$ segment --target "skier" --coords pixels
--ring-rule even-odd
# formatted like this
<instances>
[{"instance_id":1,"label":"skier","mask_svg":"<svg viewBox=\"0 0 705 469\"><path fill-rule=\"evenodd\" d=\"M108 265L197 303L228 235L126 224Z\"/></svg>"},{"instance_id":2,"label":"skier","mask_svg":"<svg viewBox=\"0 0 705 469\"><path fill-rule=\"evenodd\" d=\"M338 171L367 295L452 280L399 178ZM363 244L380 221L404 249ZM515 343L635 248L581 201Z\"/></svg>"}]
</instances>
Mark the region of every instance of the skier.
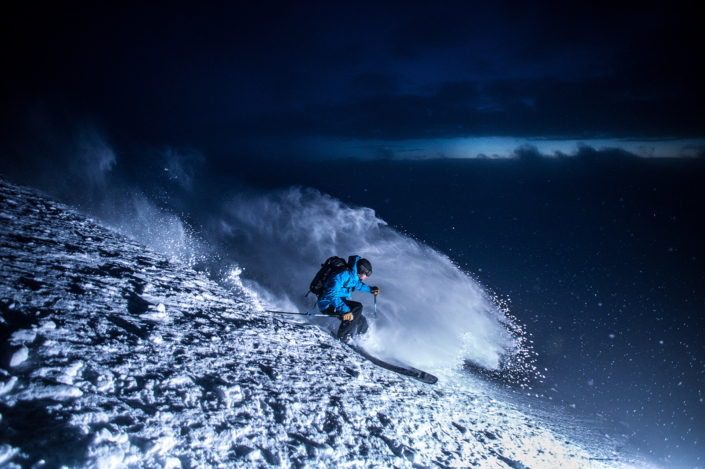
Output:
<instances>
[{"instance_id":1,"label":"skier","mask_svg":"<svg viewBox=\"0 0 705 469\"><path fill-rule=\"evenodd\" d=\"M375 295L379 294L379 288L375 286L371 287L362 282L372 274L372 264L366 259L351 255L348 260L348 269L342 269L336 274L329 277L324 284L322 295L317 303L319 310L325 314L336 315L342 320L336 337L345 342L354 335L364 334L368 328L368 323L362 312L362 303L349 300L352 292L356 290L367 292Z\"/></svg>"}]
</instances>

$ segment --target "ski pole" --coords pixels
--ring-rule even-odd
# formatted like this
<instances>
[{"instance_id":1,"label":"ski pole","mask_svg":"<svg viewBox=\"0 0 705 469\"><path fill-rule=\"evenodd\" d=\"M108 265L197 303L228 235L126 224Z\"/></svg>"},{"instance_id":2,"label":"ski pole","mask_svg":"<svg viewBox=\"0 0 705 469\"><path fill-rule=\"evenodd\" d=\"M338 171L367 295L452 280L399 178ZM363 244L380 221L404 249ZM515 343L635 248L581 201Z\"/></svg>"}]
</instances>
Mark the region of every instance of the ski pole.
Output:
<instances>
[{"instance_id":1,"label":"ski pole","mask_svg":"<svg viewBox=\"0 0 705 469\"><path fill-rule=\"evenodd\" d=\"M376 307L377 303L377 295L374 295L374 316L376 319L377 315Z\"/></svg>"},{"instance_id":2,"label":"ski pole","mask_svg":"<svg viewBox=\"0 0 705 469\"><path fill-rule=\"evenodd\" d=\"M277 311L269 310L265 310L265 312L275 313L279 314L283 314L300 315L318 317L338 317L335 315L322 314L310 313L303 313L289 312Z\"/></svg>"}]
</instances>

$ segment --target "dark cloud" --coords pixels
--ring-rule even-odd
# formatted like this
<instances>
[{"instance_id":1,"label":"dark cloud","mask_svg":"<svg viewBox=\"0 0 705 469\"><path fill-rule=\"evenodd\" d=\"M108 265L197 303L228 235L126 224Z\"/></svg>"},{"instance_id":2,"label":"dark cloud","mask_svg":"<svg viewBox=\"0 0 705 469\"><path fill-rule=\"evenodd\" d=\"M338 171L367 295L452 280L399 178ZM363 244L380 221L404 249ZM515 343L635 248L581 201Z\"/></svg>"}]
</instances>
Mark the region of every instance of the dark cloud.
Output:
<instances>
[{"instance_id":1,"label":"dark cloud","mask_svg":"<svg viewBox=\"0 0 705 469\"><path fill-rule=\"evenodd\" d=\"M489 136L546 137L575 139L600 138L702 138L705 119L700 110L705 102L696 95L675 90L650 98L637 94L637 90L613 77L602 77L578 82L550 78L531 80L500 80L492 82L465 82L444 84L432 95L370 93L347 103L311 106L299 113L271 114L242 125L250 133L249 124L263 133L336 136L346 138L402 140L420 138L447 138ZM659 90L652 87L654 94Z\"/></svg>"},{"instance_id":2,"label":"dark cloud","mask_svg":"<svg viewBox=\"0 0 705 469\"><path fill-rule=\"evenodd\" d=\"M386 96L398 94L400 90L399 77L390 74L376 73L363 73L352 78L349 87L349 95L350 99L358 99L379 96Z\"/></svg>"},{"instance_id":3,"label":"dark cloud","mask_svg":"<svg viewBox=\"0 0 705 469\"><path fill-rule=\"evenodd\" d=\"M434 6L428 4L412 7L408 19L394 28L391 35L392 39L392 57L410 60L417 59L422 53L443 48L454 48L457 41L468 40L468 32L474 28L477 14L469 12L468 5L442 3ZM476 6L475 10L483 10L486 8Z\"/></svg>"},{"instance_id":4,"label":"dark cloud","mask_svg":"<svg viewBox=\"0 0 705 469\"><path fill-rule=\"evenodd\" d=\"M7 65L0 94L2 124L11 124L19 114L39 101L64 103L85 120L98 120L117 140L195 148L223 154L242 147L245 137L256 154L257 137L265 150L274 140L315 136L370 139L448 138L466 136L503 136L573 138L608 137L704 137L702 74L698 68L699 27L692 12L650 2L606 8L591 4L506 3L487 5L451 2L365 3L345 7L321 3L193 4L182 2L168 5L25 5L3 15L2 60ZM13 139L6 129L1 138Z\"/></svg>"}]
</instances>

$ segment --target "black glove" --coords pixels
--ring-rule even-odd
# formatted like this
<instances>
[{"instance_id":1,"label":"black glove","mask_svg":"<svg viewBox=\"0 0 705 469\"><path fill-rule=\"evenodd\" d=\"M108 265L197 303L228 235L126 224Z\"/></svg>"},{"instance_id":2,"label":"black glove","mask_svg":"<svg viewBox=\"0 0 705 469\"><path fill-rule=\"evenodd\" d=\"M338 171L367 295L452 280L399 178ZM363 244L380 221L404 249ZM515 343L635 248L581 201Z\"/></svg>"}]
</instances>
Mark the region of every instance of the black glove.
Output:
<instances>
[{"instance_id":1,"label":"black glove","mask_svg":"<svg viewBox=\"0 0 705 469\"><path fill-rule=\"evenodd\" d=\"M373 286L371 287L370 288L372 293L376 296L379 294L379 288L377 286Z\"/></svg>"}]
</instances>

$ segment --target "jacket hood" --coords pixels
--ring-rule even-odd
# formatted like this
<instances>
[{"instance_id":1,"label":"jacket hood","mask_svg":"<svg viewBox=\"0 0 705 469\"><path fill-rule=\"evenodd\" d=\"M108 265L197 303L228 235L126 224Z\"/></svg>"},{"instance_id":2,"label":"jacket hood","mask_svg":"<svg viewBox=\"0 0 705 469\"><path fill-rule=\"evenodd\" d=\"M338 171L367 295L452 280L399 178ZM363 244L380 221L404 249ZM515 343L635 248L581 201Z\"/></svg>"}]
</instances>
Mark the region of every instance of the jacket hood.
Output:
<instances>
[{"instance_id":1,"label":"jacket hood","mask_svg":"<svg viewBox=\"0 0 705 469\"><path fill-rule=\"evenodd\" d=\"M362 258L358 255L353 255L349 257L348 262L349 267L351 268L354 274L357 274L357 262Z\"/></svg>"}]
</instances>

